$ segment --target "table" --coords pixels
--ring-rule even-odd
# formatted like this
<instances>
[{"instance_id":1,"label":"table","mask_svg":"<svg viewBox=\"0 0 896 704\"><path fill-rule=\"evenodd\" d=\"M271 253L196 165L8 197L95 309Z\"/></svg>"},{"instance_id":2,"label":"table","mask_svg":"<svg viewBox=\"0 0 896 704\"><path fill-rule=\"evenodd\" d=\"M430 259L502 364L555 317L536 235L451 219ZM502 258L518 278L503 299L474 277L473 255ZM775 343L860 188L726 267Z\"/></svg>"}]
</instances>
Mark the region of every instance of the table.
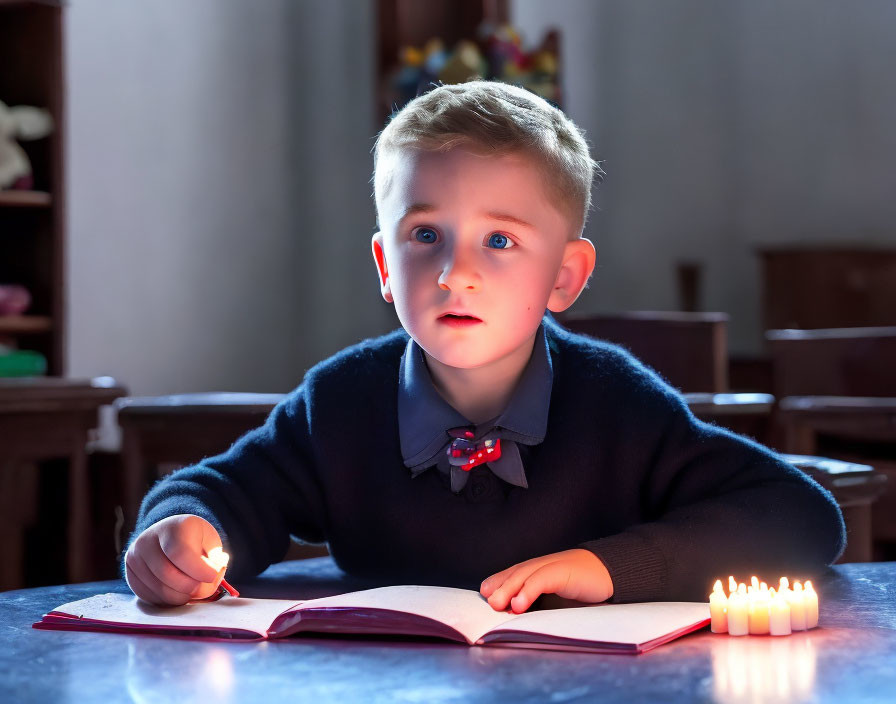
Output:
<instances>
[{"instance_id":1,"label":"table","mask_svg":"<svg viewBox=\"0 0 896 704\"><path fill-rule=\"evenodd\" d=\"M896 563L838 564L816 582L821 598L821 628L784 638L757 636L737 638L698 631L641 656L579 654L492 647L472 647L424 639L308 635L262 643L219 643L168 637L41 631L29 627L44 613L60 604L99 593L128 590L121 581L37 588L0 594L0 701L204 701L216 703L261 701L370 702L567 702L571 701L634 702L812 702L892 701L896 677ZM275 564L257 580L239 585L246 596L313 598L377 585L346 577L329 557Z\"/></svg>"},{"instance_id":2,"label":"table","mask_svg":"<svg viewBox=\"0 0 896 704\"><path fill-rule=\"evenodd\" d=\"M51 377L0 379L0 507L0 589L22 585L22 551L19 533L26 502L18 490L15 466L64 457L68 460L68 514L67 529L68 579L75 582L85 579L89 573L89 481L87 463L87 447L90 431L98 426L98 410L128 392L109 376L80 380Z\"/></svg>"}]
</instances>

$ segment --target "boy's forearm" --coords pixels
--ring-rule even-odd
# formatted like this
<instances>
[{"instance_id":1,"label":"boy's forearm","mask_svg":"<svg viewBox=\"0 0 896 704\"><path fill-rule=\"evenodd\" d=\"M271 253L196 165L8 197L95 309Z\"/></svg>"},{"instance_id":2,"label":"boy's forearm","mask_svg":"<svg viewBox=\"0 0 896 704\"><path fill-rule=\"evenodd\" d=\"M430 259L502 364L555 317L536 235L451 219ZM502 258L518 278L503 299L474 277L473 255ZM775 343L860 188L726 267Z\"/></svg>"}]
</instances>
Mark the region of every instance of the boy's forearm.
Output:
<instances>
[{"instance_id":1,"label":"boy's forearm","mask_svg":"<svg viewBox=\"0 0 896 704\"><path fill-rule=\"evenodd\" d=\"M304 418L304 413L290 413L282 406L275 409L265 425L244 436L225 453L174 473L152 486L141 507L136 529L128 544L144 529L162 519L177 514L193 514L202 517L215 527L232 559L227 573L237 577L254 575L280 559L287 550L291 533L315 539L323 522L319 514L323 503L317 494L317 484L301 443L304 428L296 428L293 417Z\"/></svg>"},{"instance_id":2,"label":"boy's forearm","mask_svg":"<svg viewBox=\"0 0 896 704\"><path fill-rule=\"evenodd\" d=\"M759 486L741 488L730 493L671 510L656 521L640 524L616 535L584 543L580 546L593 551L606 565L615 586L613 601L624 602L658 600L703 600L715 579L732 574L745 581L752 574L770 580L785 575L792 577L815 573L835 560L843 548L842 515L831 497L819 487L784 479Z\"/></svg>"}]
</instances>

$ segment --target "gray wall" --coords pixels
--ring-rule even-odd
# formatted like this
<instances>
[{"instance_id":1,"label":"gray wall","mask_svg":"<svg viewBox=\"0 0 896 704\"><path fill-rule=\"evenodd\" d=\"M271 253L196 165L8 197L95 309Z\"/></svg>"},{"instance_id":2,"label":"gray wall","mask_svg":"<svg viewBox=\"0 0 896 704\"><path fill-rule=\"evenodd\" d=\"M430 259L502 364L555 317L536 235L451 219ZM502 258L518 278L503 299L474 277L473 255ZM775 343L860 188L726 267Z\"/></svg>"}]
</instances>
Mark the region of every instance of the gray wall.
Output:
<instances>
[{"instance_id":1,"label":"gray wall","mask_svg":"<svg viewBox=\"0 0 896 704\"><path fill-rule=\"evenodd\" d=\"M305 369L320 358L364 336L379 333L392 325L391 313L379 295L368 242L375 221L368 182L374 129L372 82L372 6L366 2L167 0L137 1L72 0L67 13L69 240L69 372L71 376L114 375L137 395L206 390L286 391L299 381Z\"/></svg>"},{"instance_id":2,"label":"gray wall","mask_svg":"<svg viewBox=\"0 0 896 704\"><path fill-rule=\"evenodd\" d=\"M72 0L67 11L69 242L69 369L72 376L115 375L137 395L212 389L287 391L313 362L355 340L392 328L396 319L379 297L367 242L374 224L369 180L373 135L373 4L365 1L285 0L150 0ZM582 311L676 308L674 268L677 260L696 259L705 264L704 309L730 311L733 351L748 352L759 349L758 278L754 247L769 243L842 241L895 243L896 83L889 74L896 63L896 4L885 0L745 0L721 3L711 0L563 1L515 0L514 19L532 41L554 24L562 31L568 112L588 133L609 174L587 233L597 242L600 268L578 306Z\"/></svg>"},{"instance_id":3,"label":"gray wall","mask_svg":"<svg viewBox=\"0 0 896 704\"><path fill-rule=\"evenodd\" d=\"M887 0L745 0L721 3L714 0L563 1L514 0L514 21L532 43L551 25L561 29L567 112L586 130L608 174L587 234L597 243L599 267L591 286L576 305L582 311L641 309L671 310L678 306L674 268L679 260L697 260L705 265L703 309L730 312L731 350L747 354L760 350L758 246L794 243L856 243L896 245L896 130L896 83L891 76L896 60L896 4Z\"/></svg>"}]
</instances>

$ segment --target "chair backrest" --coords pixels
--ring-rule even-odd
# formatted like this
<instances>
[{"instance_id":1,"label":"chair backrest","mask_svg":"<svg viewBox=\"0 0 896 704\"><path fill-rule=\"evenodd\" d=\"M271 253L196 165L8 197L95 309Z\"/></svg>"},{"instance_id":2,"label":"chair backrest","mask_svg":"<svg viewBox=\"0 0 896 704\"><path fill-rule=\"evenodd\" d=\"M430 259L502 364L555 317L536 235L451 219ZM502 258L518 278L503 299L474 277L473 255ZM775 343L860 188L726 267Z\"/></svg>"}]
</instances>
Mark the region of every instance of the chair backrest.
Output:
<instances>
[{"instance_id":1,"label":"chair backrest","mask_svg":"<svg viewBox=\"0 0 896 704\"><path fill-rule=\"evenodd\" d=\"M776 397L811 395L827 396L896 397L896 327L875 327L871 328L846 328L803 330L769 330L766 334L772 356L774 372L774 393Z\"/></svg>"},{"instance_id":2,"label":"chair backrest","mask_svg":"<svg viewBox=\"0 0 896 704\"><path fill-rule=\"evenodd\" d=\"M714 312L707 313L636 311L611 314L566 316L559 320L567 329L624 346L643 362L656 370L672 385L686 392L700 392L723 393L728 391L727 314Z\"/></svg>"},{"instance_id":3,"label":"chair backrest","mask_svg":"<svg viewBox=\"0 0 896 704\"><path fill-rule=\"evenodd\" d=\"M896 326L896 247L861 248L844 246L828 246L805 248L768 248L760 250L763 288L763 330L788 328L815 329L882 326Z\"/></svg>"}]
</instances>

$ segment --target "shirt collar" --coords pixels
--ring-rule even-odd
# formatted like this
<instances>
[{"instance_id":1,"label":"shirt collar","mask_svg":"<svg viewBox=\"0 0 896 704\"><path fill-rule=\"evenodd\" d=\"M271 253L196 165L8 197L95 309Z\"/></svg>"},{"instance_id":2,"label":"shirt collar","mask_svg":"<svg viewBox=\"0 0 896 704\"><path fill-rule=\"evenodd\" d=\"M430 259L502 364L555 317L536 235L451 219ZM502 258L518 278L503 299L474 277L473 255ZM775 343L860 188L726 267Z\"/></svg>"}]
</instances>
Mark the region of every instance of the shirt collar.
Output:
<instances>
[{"instance_id":1,"label":"shirt collar","mask_svg":"<svg viewBox=\"0 0 896 704\"><path fill-rule=\"evenodd\" d=\"M425 362L422 349L411 337L400 362L398 397L398 420L401 450L404 464L409 467L417 465L433 456L448 440L446 429L473 424L446 402L436 390ZM503 429L502 436L530 445L542 443L546 432L553 378L553 372L543 323L536 333L533 351L507 407L494 422L495 427Z\"/></svg>"}]
</instances>

